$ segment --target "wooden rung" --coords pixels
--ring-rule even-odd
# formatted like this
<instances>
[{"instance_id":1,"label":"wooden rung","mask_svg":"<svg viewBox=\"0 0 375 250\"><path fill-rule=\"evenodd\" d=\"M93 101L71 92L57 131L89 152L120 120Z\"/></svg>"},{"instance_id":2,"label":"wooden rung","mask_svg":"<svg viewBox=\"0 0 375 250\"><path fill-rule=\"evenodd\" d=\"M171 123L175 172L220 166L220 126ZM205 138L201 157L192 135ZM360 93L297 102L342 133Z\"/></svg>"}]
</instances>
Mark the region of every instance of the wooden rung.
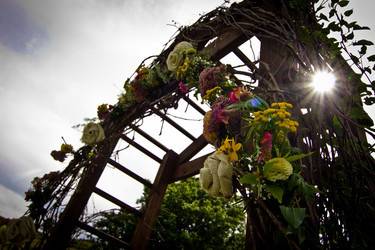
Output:
<instances>
[{"instance_id":1,"label":"wooden rung","mask_svg":"<svg viewBox=\"0 0 375 250\"><path fill-rule=\"evenodd\" d=\"M128 211L138 216L141 216L141 212L118 199L114 197L102 190L96 187L95 187L93 191L95 193L111 202Z\"/></svg>"},{"instance_id":2,"label":"wooden rung","mask_svg":"<svg viewBox=\"0 0 375 250\"><path fill-rule=\"evenodd\" d=\"M233 49L233 53L247 66L253 71L257 71L258 70L254 63L237 47Z\"/></svg>"},{"instance_id":3,"label":"wooden rung","mask_svg":"<svg viewBox=\"0 0 375 250\"><path fill-rule=\"evenodd\" d=\"M133 140L127 137L127 136L123 134L119 136L125 141L139 150L154 160L160 163L162 162L162 159L161 159L145 148L139 144L137 143Z\"/></svg>"},{"instance_id":4,"label":"wooden rung","mask_svg":"<svg viewBox=\"0 0 375 250\"><path fill-rule=\"evenodd\" d=\"M133 125L130 125L131 128L139 134L151 142L155 145L157 146L164 151L167 152L169 151L169 149L158 141L149 135L138 127Z\"/></svg>"},{"instance_id":5,"label":"wooden rung","mask_svg":"<svg viewBox=\"0 0 375 250\"><path fill-rule=\"evenodd\" d=\"M199 171L203 166L206 159L210 154L206 154L208 155L205 155L193 160L182 164L177 167L173 176L170 182L171 183L176 182L176 181L188 178L197 174L199 174Z\"/></svg>"},{"instance_id":6,"label":"wooden rung","mask_svg":"<svg viewBox=\"0 0 375 250\"><path fill-rule=\"evenodd\" d=\"M179 157L179 161L178 164L182 164L188 161L206 146L208 143L204 137L205 136L201 135L180 153Z\"/></svg>"},{"instance_id":7,"label":"wooden rung","mask_svg":"<svg viewBox=\"0 0 375 250\"><path fill-rule=\"evenodd\" d=\"M182 97L186 102L200 113L203 115L205 115L206 112L198 105L187 96L183 95L183 97Z\"/></svg>"},{"instance_id":8,"label":"wooden rung","mask_svg":"<svg viewBox=\"0 0 375 250\"><path fill-rule=\"evenodd\" d=\"M166 115L161 112L157 109L153 107L151 107L151 110L156 114L162 118L186 136L190 139L194 141L196 138L174 121Z\"/></svg>"},{"instance_id":9,"label":"wooden rung","mask_svg":"<svg viewBox=\"0 0 375 250\"><path fill-rule=\"evenodd\" d=\"M115 244L120 247L126 248L127 249L129 248L129 244L109 234L95 228L84 223L80 221L78 221L77 224L77 226L86 231L92 234L97 236L102 239L104 239L110 242Z\"/></svg>"},{"instance_id":10,"label":"wooden rung","mask_svg":"<svg viewBox=\"0 0 375 250\"><path fill-rule=\"evenodd\" d=\"M152 188L152 183L149 181L141 177L135 173L123 166L119 163L109 158L108 163L111 165L129 176L146 186L150 188Z\"/></svg>"}]
</instances>

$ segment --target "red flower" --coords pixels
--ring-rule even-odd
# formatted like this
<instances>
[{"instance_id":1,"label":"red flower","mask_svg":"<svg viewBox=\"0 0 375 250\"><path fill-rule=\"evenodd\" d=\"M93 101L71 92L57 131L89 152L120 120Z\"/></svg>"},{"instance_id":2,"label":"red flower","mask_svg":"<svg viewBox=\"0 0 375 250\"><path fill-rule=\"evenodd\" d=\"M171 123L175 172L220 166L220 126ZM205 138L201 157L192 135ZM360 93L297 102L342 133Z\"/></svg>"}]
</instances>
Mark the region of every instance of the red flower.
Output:
<instances>
[{"instance_id":1,"label":"red flower","mask_svg":"<svg viewBox=\"0 0 375 250\"><path fill-rule=\"evenodd\" d=\"M264 162L270 159L271 159L272 143L272 135L270 132L266 131L263 135L263 136L260 142L260 153L257 160L259 162L263 161Z\"/></svg>"},{"instance_id":2,"label":"red flower","mask_svg":"<svg viewBox=\"0 0 375 250\"><path fill-rule=\"evenodd\" d=\"M184 94L188 93L189 89L188 89L187 85L186 85L181 81L180 80L178 87L180 88L178 88L180 93Z\"/></svg>"}]
</instances>

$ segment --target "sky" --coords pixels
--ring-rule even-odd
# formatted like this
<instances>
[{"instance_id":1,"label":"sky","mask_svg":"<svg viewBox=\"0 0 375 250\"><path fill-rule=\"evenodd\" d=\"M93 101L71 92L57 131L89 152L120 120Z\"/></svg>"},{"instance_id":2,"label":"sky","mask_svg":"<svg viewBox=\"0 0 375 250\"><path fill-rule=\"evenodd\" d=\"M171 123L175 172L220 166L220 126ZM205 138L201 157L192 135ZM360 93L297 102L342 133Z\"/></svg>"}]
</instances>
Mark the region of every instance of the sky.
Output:
<instances>
[{"instance_id":1,"label":"sky","mask_svg":"<svg viewBox=\"0 0 375 250\"><path fill-rule=\"evenodd\" d=\"M29 188L31 179L51 171L62 170L65 165L53 160L50 155L51 150L58 149L62 141L61 136L76 148L80 147L80 131L71 127L82 122L84 118L96 117L96 107L103 103L116 103L124 82L129 77L144 58L160 53L164 45L176 30L172 22L189 26L202 14L211 10L223 2L218 0L208 0L204 1L144 0L133 1L127 0L62 0L58 1L38 0L0 0L0 215L8 217L19 217L26 211L26 204L23 200L25 191ZM143 188L119 178L127 178L108 167L97 186L132 204ZM360 24L370 26L373 30L356 34L360 37L375 41L375 22L372 11L375 7L373 0L354 0L350 5L354 10L353 19L358 20ZM120 162L146 178L152 179L158 169L154 162L145 160L140 163L136 161L137 151L128 150L128 156L120 157ZM172 133L166 124L161 140L177 147L176 152L180 152L189 141ZM96 210L110 206L95 196L90 203ZM161 123L155 125L155 118L151 121L146 129L158 135ZM195 118L200 117L190 110L185 117ZM194 130L196 137L200 134L201 130ZM156 152L161 158L163 152ZM184 142L176 145L176 141ZM197 121L198 127L202 121ZM143 138L137 138L141 143Z\"/></svg>"}]
</instances>

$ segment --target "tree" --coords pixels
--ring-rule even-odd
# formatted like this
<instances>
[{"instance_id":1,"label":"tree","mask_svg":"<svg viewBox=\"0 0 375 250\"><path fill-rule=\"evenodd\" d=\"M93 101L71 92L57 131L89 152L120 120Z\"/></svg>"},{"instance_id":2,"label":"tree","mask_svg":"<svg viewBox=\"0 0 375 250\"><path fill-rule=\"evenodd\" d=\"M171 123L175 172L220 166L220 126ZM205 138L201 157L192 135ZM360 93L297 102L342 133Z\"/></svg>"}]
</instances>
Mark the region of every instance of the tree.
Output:
<instances>
[{"instance_id":1,"label":"tree","mask_svg":"<svg viewBox=\"0 0 375 250\"><path fill-rule=\"evenodd\" d=\"M198 180L194 178L191 178L180 182L169 185L161 207L161 211L150 240L150 249L190 249L194 247L200 249L243 249L245 240L244 227L245 220L243 203L235 198L230 202L222 198L217 198L211 197L200 188ZM110 210L96 215L94 219L95 227L105 232L115 236L125 241L129 242L137 222L137 218L123 210ZM90 249L116 249L116 247L107 242L94 238L95 244ZM144 194L137 202L143 209L149 191L146 188Z\"/></svg>"}]
</instances>

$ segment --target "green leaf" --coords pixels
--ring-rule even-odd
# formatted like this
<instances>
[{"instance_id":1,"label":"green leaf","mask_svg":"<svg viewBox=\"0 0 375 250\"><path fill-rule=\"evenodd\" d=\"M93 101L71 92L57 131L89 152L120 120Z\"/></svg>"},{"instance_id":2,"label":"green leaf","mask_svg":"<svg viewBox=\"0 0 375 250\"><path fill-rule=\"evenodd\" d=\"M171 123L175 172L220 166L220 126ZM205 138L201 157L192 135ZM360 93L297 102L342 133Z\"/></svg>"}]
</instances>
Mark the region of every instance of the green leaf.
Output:
<instances>
[{"instance_id":1,"label":"green leaf","mask_svg":"<svg viewBox=\"0 0 375 250\"><path fill-rule=\"evenodd\" d=\"M366 58L371 62L375 61L375 55L372 55L370 56Z\"/></svg>"},{"instance_id":2,"label":"green leaf","mask_svg":"<svg viewBox=\"0 0 375 250\"><path fill-rule=\"evenodd\" d=\"M349 3L349 1L347 0L343 0L339 2L338 1L338 5L341 7L344 7L348 5Z\"/></svg>"},{"instance_id":3,"label":"green leaf","mask_svg":"<svg viewBox=\"0 0 375 250\"><path fill-rule=\"evenodd\" d=\"M303 158L307 157L313 154L315 152L310 152L308 153L304 154L306 153L304 153L290 156L285 159L290 162L291 162L302 159Z\"/></svg>"},{"instance_id":4,"label":"green leaf","mask_svg":"<svg viewBox=\"0 0 375 250\"><path fill-rule=\"evenodd\" d=\"M373 45L373 42L372 42L368 40L363 39L361 40L360 40L356 42L353 43L353 45L364 45L368 46Z\"/></svg>"},{"instance_id":5,"label":"green leaf","mask_svg":"<svg viewBox=\"0 0 375 250\"><path fill-rule=\"evenodd\" d=\"M255 174L249 173L245 175L240 178L240 183L250 185L254 185L258 184L259 180L258 182L257 176L253 175Z\"/></svg>"},{"instance_id":6,"label":"green leaf","mask_svg":"<svg viewBox=\"0 0 375 250\"><path fill-rule=\"evenodd\" d=\"M336 10L335 9L331 9L329 13L329 18L332 18L336 12Z\"/></svg>"},{"instance_id":7,"label":"green leaf","mask_svg":"<svg viewBox=\"0 0 375 250\"><path fill-rule=\"evenodd\" d=\"M354 33L352 32L346 36L346 39L350 40L354 38Z\"/></svg>"},{"instance_id":8,"label":"green leaf","mask_svg":"<svg viewBox=\"0 0 375 250\"><path fill-rule=\"evenodd\" d=\"M367 105L371 105L375 103L375 97L365 97L364 99L364 103Z\"/></svg>"},{"instance_id":9,"label":"green leaf","mask_svg":"<svg viewBox=\"0 0 375 250\"><path fill-rule=\"evenodd\" d=\"M366 54L367 50L367 46L363 45L360 50L359 53L362 55Z\"/></svg>"},{"instance_id":10,"label":"green leaf","mask_svg":"<svg viewBox=\"0 0 375 250\"><path fill-rule=\"evenodd\" d=\"M322 13L318 16L323 20L328 21L328 20L327 16Z\"/></svg>"},{"instance_id":11,"label":"green leaf","mask_svg":"<svg viewBox=\"0 0 375 250\"><path fill-rule=\"evenodd\" d=\"M266 191L269 192L281 205L283 196L284 191L280 186L274 185L266 185L265 188Z\"/></svg>"},{"instance_id":12,"label":"green leaf","mask_svg":"<svg viewBox=\"0 0 375 250\"><path fill-rule=\"evenodd\" d=\"M316 13L325 8L323 5L321 5L316 9Z\"/></svg>"},{"instance_id":13,"label":"green leaf","mask_svg":"<svg viewBox=\"0 0 375 250\"><path fill-rule=\"evenodd\" d=\"M335 32L341 31L341 29L339 25L333 21L334 22L328 23L330 24L326 27L332 31L337 31Z\"/></svg>"},{"instance_id":14,"label":"green leaf","mask_svg":"<svg viewBox=\"0 0 375 250\"><path fill-rule=\"evenodd\" d=\"M302 223L306 215L306 213L305 208L297 208L282 206L280 206L281 213L286 221L287 221L289 225L295 229L297 229Z\"/></svg>"},{"instance_id":15,"label":"green leaf","mask_svg":"<svg viewBox=\"0 0 375 250\"><path fill-rule=\"evenodd\" d=\"M353 106L350 112L350 117L354 120L358 122L360 124L366 127L371 127L375 124L374 123L370 117L363 108L358 106Z\"/></svg>"},{"instance_id":16,"label":"green leaf","mask_svg":"<svg viewBox=\"0 0 375 250\"><path fill-rule=\"evenodd\" d=\"M357 24L354 24L353 27L354 30L370 30L370 28L366 26L361 26Z\"/></svg>"},{"instance_id":17,"label":"green leaf","mask_svg":"<svg viewBox=\"0 0 375 250\"><path fill-rule=\"evenodd\" d=\"M349 16L353 14L353 9L349 10L348 10L344 12L344 15L348 17Z\"/></svg>"},{"instance_id":18,"label":"green leaf","mask_svg":"<svg viewBox=\"0 0 375 250\"><path fill-rule=\"evenodd\" d=\"M356 64L360 63L359 62L359 61L358 57L352 54L350 54L350 57L352 61Z\"/></svg>"}]
</instances>

